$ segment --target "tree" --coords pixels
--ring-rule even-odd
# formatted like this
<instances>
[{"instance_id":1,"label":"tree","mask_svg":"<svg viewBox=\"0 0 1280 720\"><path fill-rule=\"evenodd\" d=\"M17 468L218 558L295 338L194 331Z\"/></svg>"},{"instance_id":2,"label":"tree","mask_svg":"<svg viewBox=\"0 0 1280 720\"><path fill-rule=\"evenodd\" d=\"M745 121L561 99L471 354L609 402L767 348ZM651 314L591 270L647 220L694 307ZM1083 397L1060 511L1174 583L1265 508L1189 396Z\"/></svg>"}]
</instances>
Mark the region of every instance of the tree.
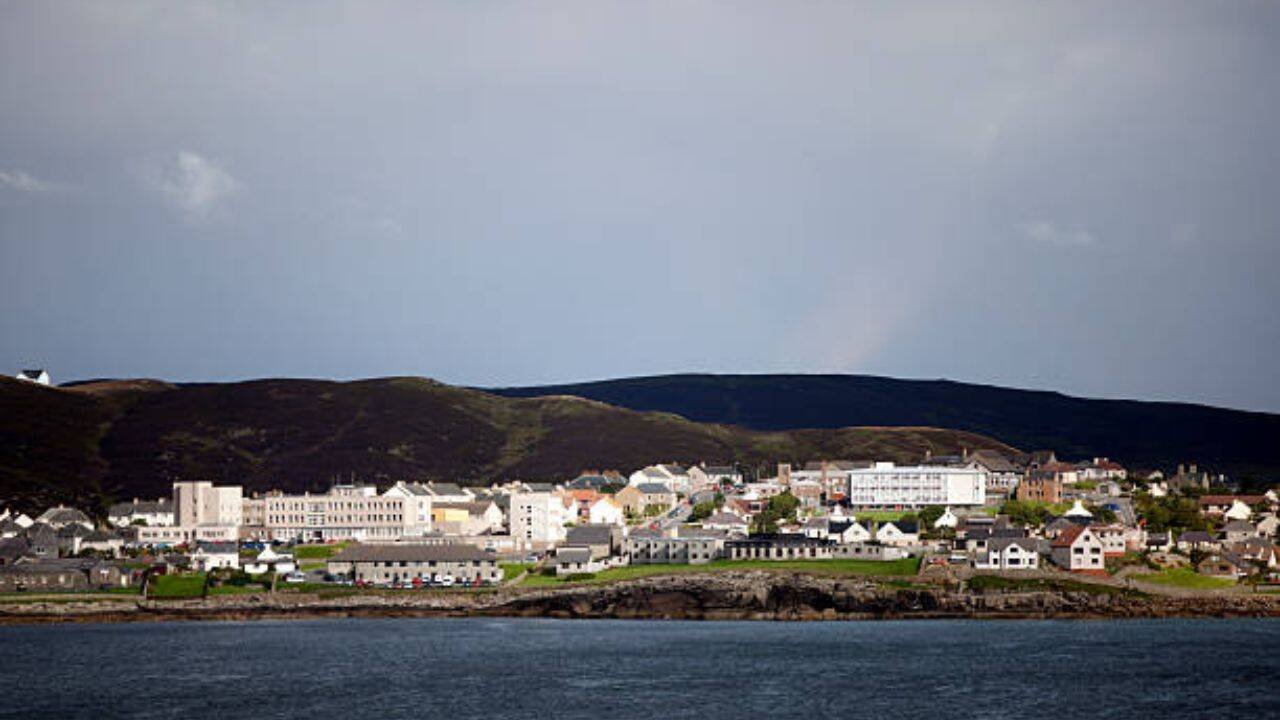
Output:
<instances>
[{"instance_id":1,"label":"tree","mask_svg":"<svg viewBox=\"0 0 1280 720\"><path fill-rule=\"evenodd\" d=\"M717 506L713 500L694 504L689 518L693 522L698 522L711 516L715 511Z\"/></svg>"},{"instance_id":2,"label":"tree","mask_svg":"<svg viewBox=\"0 0 1280 720\"><path fill-rule=\"evenodd\" d=\"M793 519L800 503L798 499L788 491L783 492L770 498L764 509L756 515L752 528L752 532L761 533L769 533L776 532L780 521Z\"/></svg>"},{"instance_id":3,"label":"tree","mask_svg":"<svg viewBox=\"0 0 1280 720\"><path fill-rule=\"evenodd\" d=\"M936 521L944 514L945 510L942 506L932 505L934 506L928 506L920 510L918 514L918 519L923 529L932 529Z\"/></svg>"}]
</instances>

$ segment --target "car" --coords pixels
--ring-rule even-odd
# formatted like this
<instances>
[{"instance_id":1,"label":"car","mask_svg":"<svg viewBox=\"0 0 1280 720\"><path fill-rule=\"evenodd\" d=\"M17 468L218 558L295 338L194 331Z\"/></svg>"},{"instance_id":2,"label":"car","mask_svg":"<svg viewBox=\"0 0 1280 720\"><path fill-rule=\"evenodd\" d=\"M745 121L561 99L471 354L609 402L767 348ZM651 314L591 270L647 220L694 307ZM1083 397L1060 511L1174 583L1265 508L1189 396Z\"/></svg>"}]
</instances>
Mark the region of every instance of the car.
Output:
<instances>
[{"instance_id":1,"label":"car","mask_svg":"<svg viewBox=\"0 0 1280 720\"><path fill-rule=\"evenodd\" d=\"M287 583L297 584L306 582L307 578L303 573L295 571L284 576L284 581Z\"/></svg>"},{"instance_id":2,"label":"car","mask_svg":"<svg viewBox=\"0 0 1280 720\"><path fill-rule=\"evenodd\" d=\"M453 576L446 574L440 578L440 585L443 587L450 587L454 585L455 580Z\"/></svg>"}]
</instances>

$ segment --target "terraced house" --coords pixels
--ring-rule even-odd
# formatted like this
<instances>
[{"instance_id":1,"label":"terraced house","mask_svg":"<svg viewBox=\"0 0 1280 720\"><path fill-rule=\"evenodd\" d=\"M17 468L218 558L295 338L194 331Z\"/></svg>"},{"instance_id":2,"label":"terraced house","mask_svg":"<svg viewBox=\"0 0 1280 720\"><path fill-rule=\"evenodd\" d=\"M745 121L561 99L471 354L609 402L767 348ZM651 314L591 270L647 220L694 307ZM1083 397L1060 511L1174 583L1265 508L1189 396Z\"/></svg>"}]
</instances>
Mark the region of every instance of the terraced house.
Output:
<instances>
[{"instance_id":1,"label":"terraced house","mask_svg":"<svg viewBox=\"0 0 1280 720\"><path fill-rule=\"evenodd\" d=\"M403 544L362 544L349 546L328 560L327 565L330 573L349 577L355 581L377 584L396 584L417 581L424 583L443 581L496 583L502 580L503 573L494 554L466 544Z\"/></svg>"}]
</instances>

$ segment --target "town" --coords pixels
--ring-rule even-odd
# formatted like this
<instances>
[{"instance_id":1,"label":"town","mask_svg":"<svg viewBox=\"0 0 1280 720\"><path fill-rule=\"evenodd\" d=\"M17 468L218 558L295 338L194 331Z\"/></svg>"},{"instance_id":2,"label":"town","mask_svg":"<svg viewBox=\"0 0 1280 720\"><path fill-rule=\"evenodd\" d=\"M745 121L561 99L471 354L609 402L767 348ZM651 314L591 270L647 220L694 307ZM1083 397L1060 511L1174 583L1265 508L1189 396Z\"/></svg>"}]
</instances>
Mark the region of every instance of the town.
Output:
<instances>
[{"instance_id":1,"label":"town","mask_svg":"<svg viewBox=\"0 0 1280 720\"><path fill-rule=\"evenodd\" d=\"M1091 582L1206 591L1265 587L1280 580L1280 549L1276 544L1280 500L1274 487L1259 494L1239 494L1231 480L1189 465L1166 471L1129 469L1105 457L1069 463L1046 451L1011 457L983 449L954 456L926 455L916 464L836 460L779 465L765 478L733 465L659 463L630 472L589 471L563 483L508 481L482 487L436 480L338 484L319 494L245 493L242 487L195 480L174 482L171 497L117 501L101 519L74 507L52 507L37 516L0 510L0 593L111 592L159 598L340 587L409 591L428 588L475 589L503 584L542 586L622 579L677 570L768 567L798 570L831 568L855 574L1079 578Z\"/></svg>"}]
</instances>

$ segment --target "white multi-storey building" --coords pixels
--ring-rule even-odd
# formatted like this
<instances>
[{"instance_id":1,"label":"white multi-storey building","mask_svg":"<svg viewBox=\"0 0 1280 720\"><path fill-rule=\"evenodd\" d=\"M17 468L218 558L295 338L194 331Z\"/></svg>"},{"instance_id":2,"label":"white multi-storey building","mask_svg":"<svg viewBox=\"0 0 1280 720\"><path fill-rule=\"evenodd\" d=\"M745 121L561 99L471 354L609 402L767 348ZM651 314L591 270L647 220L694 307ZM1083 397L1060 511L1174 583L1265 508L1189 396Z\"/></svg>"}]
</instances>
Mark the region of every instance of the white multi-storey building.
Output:
<instances>
[{"instance_id":1,"label":"white multi-storey building","mask_svg":"<svg viewBox=\"0 0 1280 720\"><path fill-rule=\"evenodd\" d=\"M513 539L527 548L541 548L563 541L566 536L566 524L573 521L574 515L566 505L563 496L547 492L521 492L510 495L509 523L510 533Z\"/></svg>"},{"instance_id":2,"label":"white multi-storey building","mask_svg":"<svg viewBox=\"0 0 1280 720\"><path fill-rule=\"evenodd\" d=\"M932 505L951 506L982 505L985 501L986 473L978 469L934 466L897 466L892 463L877 462L873 467L848 471L849 485L847 497L850 505L862 507L916 507Z\"/></svg>"},{"instance_id":3,"label":"white multi-storey building","mask_svg":"<svg viewBox=\"0 0 1280 720\"><path fill-rule=\"evenodd\" d=\"M376 486L340 485L323 494L284 495L274 494L244 500L244 515L252 521L245 524L245 536L257 539L309 541L356 541L369 542L395 540L410 534L417 526L418 510L416 504L401 495L377 495Z\"/></svg>"}]
</instances>

